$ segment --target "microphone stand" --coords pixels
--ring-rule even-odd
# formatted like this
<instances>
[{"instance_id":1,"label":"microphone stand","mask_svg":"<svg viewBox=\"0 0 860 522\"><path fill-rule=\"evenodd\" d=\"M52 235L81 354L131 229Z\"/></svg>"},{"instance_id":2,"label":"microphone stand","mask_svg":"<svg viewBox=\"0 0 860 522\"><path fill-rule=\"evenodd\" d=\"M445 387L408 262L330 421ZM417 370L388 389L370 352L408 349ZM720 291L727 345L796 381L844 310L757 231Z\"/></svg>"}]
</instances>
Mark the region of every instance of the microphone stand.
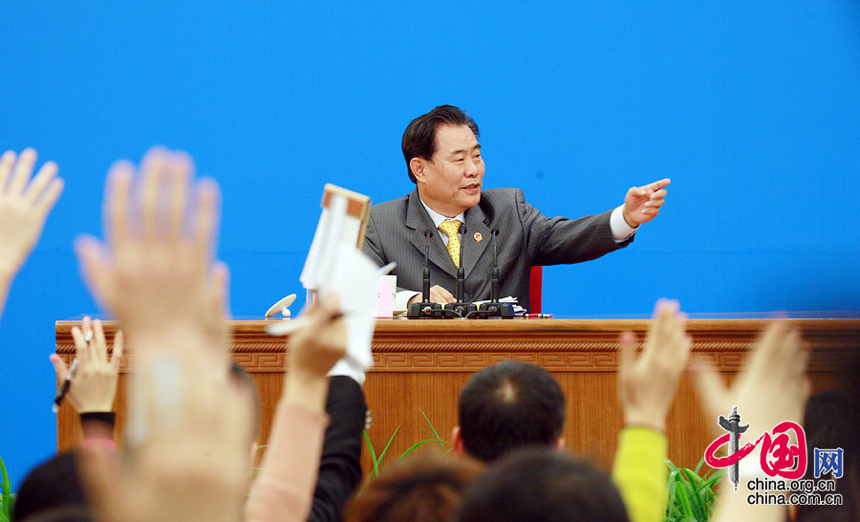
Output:
<instances>
[{"instance_id":1,"label":"microphone stand","mask_svg":"<svg viewBox=\"0 0 860 522\"><path fill-rule=\"evenodd\" d=\"M443 305L443 310L452 312L451 317L457 317L466 318L468 314L475 312L478 308L473 304L464 302L464 288L465 284L464 280L463 255L463 240L461 240L459 253L460 261L457 272L456 295L457 302ZM467 230L465 224L461 224L457 234L463 235L464 240Z\"/></svg>"},{"instance_id":2,"label":"microphone stand","mask_svg":"<svg viewBox=\"0 0 860 522\"><path fill-rule=\"evenodd\" d=\"M491 270L491 299L490 303L482 304L473 316L479 318L499 317L504 318L513 318L515 314L512 304L499 302L500 270L498 266L497 251L497 241L498 229L494 228L491 232L493 241L493 266Z\"/></svg>"},{"instance_id":3,"label":"microphone stand","mask_svg":"<svg viewBox=\"0 0 860 522\"><path fill-rule=\"evenodd\" d=\"M409 306L407 317L419 319L434 318L442 318L446 316L441 304L430 302L430 279L429 256L429 246L430 240L434 232L430 230L425 230L425 263L423 271L422 290L422 302L418 303L414 303Z\"/></svg>"}]
</instances>

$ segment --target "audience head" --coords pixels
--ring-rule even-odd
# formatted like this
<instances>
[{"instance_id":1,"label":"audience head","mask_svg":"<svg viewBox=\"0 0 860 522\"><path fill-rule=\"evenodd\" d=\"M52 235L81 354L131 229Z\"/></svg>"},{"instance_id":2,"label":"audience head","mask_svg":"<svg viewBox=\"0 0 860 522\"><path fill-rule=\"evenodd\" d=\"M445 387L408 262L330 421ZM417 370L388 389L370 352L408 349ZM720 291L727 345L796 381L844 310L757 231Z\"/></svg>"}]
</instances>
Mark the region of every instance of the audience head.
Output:
<instances>
[{"instance_id":1,"label":"audience head","mask_svg":"<svg viewBox=\"0 0 860 522\"><path fill-rule=\"evenodd\" d=\"M477 124L463 111L457 107L450 105L442 105L436 107L428 113L416 118L408 125L402 137L402 150L407 166L409 178L413 183L417 181L411 169L410 164L413 158L431 159L436 150L436 132L438 127L443 125L460 126L467 125L478 139L479 131Z\"/></svg>"},{"instance_id":2,"label":"audience head","mask_svg":"<svg viewBox=\"0 0 860 522\"><path fill-rule=\"evenodd\" d=\"M619 492L608 476L587 463L573 459L565 453L547 448L532 447L514 452L501 460L465 491L456 521L461 522L475 522L487 520L525 522L585 521L622 522L628 520L625 506Z\"/></svg>"},{"instance_id":3,"label":"audience head","mask_svg":"<svg viewBox=\"0 0 860 522\"><path fill-rule=\"evenodd\" d=\"M88 513L88 504L84 489L78 473L78 454L75 450L58 454L33 469L25 478L18 490L14 511L14 519L19 521L41 519L50 515L50 520L63 520L54 517L72 508L79 512Z\"/></svg>"},{"instance_id":4,"label":"audience head","mask_svg":"<svg viewBox=\"0 0 860 522\"><path fill-rule=\"evenodd\" d=\"M459 426L454 429L453 439L455 451L466 454L485 462L494 461L513 449L533 445L563 447L562 431L565 419L565 399L559 384L546 370L531 364L515 361L505 361L481 370L471 378L462 391L459 398Z\"/></svg>"},{"instance_id":5,"label":"audience head","mask_svg":"<svg viewBox=\"0 0 860 522\"><path fill-rule=\"evenodd\" d=\"M431 522L450 519L456 511L462 498L462 493L471 482L483 472L483 465L471 460L460 458L448 458L432 453L428 453L397 462L388 467L363 490L359 496L353 498L347 506L344 521L349 522Z\"/></svg>"},{"instance_id":6,"label":"audience head","mask_svg":"<svg viewBox=\"0 0 860 522\"><path fill-rule=\"evenodd\" d=\"M843 477L837 480L835 492L842 495L843 501L841 506L830 506L798 505L796 512L796 520L801 521L823 520L832 521L852 521L860 519L860 459L860 426L857 421L860 403L857 396L846 390L830 390L811 395L806 405L803 425L807 439L807 472L804 479L814 479L814 448L825 449L843 448ZM821 479L832 479L830 474L822 475Z\"/></svg>"}]
</instances>

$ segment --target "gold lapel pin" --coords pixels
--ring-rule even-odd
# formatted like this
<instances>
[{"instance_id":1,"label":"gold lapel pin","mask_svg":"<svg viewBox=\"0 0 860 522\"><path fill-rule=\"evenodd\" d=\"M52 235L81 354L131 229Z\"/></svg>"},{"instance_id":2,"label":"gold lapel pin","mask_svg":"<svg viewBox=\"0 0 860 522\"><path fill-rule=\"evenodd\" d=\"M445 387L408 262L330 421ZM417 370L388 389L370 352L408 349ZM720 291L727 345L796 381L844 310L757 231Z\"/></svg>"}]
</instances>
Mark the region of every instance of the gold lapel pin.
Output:
<instances>
[{"instance_id":1,"label":"gold lapel pin","mask_svg":"<svg viewBox=\"0 0 860 522\"><path fill-rule=\"evenodd\" d=\"M476 242L481 242L483 239L483 237L481 233L477 232L474 234L474 238Z\"/></svg>"}]
</instances>

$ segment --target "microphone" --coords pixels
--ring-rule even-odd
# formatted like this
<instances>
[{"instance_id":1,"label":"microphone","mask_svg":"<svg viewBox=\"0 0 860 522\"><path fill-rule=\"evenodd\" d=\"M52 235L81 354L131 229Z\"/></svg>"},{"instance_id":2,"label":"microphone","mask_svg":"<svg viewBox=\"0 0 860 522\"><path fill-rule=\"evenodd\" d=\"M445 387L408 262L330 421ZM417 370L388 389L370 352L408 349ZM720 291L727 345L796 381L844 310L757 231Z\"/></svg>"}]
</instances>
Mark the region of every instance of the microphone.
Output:
<instances>
[{"instance_id":1,"label":"microphone","mask_svg":"<svg viewBox=\"0 0 860 522\"><path fill-rule=\"evenodd\" d=\"M429 229L424 232L425 238L425 260L422 277L422 302L418 303L414 303L409 306L407 317L412 318L440 318L445 316L439 303L430 303L430 278L429 255L429 244L435 231Z\"/></svg>"},{"instance_id":2,"label":"microphone","mask_svg":"<svg viewBox=\"0 0 860 522\"><path fill-rule=\"evenodd\" d=\"M426 241L425 248L425 263L423 271L422 300L423 304L429 302L430 296L430 279L429 256L429 245L433 232L430 230L425 230L425 237Z\"/></svg>"},{"instance_id":3,"label":"microphone","mask_svg":"<svg viewBox=\"0 0 860 522\"><path fill-rule=\"evenodd\" d=\"M463 245L464 241L461 239L459 247L459 265L457 273L456 295L457 303L464 303L464 290ZM464 239L467 231L465 224L461 224L458 231L458 234L462 235Z\"/></svg>"},{"instance_id":4,"label":"microphone","mask_svg":"<svg viewBox=\"0 0 860 522\"><path fill-rule=\"evenodd\" d=\"M498 263L498 256L497 237L499 233L498 228L493 228L491 232L493 244L493 263L491 271L491 297L490 302L482 305L474 317L481 318L488 318L492 317L505 318L514 318L514 312L513 305L509 303L502 303L499 301L500 289L500 269Z\"/></svg>"},{"instance_id":5,"label":"microphone","mask_svg":"<svg viewBox=\"0 0 860 522\"><path fill-rule=\"evenodd\" d=\"M493 241L493 266L491 272L491 303L498 303L499 296L500 276L500 270L498 266L497 251L497 242L498 228L494 228L491 232Z\"/></svg>"}]
</instances>

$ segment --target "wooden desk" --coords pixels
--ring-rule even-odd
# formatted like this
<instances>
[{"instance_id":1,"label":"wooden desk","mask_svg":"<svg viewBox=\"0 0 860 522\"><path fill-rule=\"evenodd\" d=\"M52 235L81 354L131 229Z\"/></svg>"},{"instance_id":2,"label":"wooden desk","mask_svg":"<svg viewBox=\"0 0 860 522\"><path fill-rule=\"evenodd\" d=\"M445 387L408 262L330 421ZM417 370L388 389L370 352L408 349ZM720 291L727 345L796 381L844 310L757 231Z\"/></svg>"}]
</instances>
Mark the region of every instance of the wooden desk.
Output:
<instances>
[{"instance_id":1,"label":"wooden desk","mask_svg":"<svg viewBox=\"0 0 860 522\"><path fill-rule=\"evenodd\" d=\"M440 320L432 321L379 320L373 344L375 367L368 373L365 390L373 421L368 435L379 452L397 427L401 426L388 456L398 456L413 443L433 436L421 413L425 413L443 439L450 440L450 432L457 422L457 395L472 373L506 358L527 361L544 367L558 379L569 400L565 435L567 447L608 467L611 463L623 418L616 397L617 337L621 330L633 330L642 339L650 321L642 319L574 320ZM251 372L261 397L261 444L265 444L272 417L283 384L285 361L284 341L264 334L265 321L233 321L234 343L233 358ZM792 319L813 347L809 373L815 391L836 387L847 378L848 361L860 351L860 319ZM759 319L691 319L687 326L694 339L693 352L709 357L722 371L733 375L745 360L747 350L766 321ZM717 419L706 419L700 411L690 377L685 374L668 420L669 456L675 463L693 468L712 439L708 429ZM58 449L75 445L81 438L72 407L64 404L58 417ZM56 351L70 361L74 352L70 331L75 321L56 322ZM125 378L121 375L117 404L119 431L124 426ZM133 339L121 365L123 374L133 367ZM110 341L117 326L109 321L105 326ZM365 471L369 461L365 452Z\"/></svg>"}]
</instances>

